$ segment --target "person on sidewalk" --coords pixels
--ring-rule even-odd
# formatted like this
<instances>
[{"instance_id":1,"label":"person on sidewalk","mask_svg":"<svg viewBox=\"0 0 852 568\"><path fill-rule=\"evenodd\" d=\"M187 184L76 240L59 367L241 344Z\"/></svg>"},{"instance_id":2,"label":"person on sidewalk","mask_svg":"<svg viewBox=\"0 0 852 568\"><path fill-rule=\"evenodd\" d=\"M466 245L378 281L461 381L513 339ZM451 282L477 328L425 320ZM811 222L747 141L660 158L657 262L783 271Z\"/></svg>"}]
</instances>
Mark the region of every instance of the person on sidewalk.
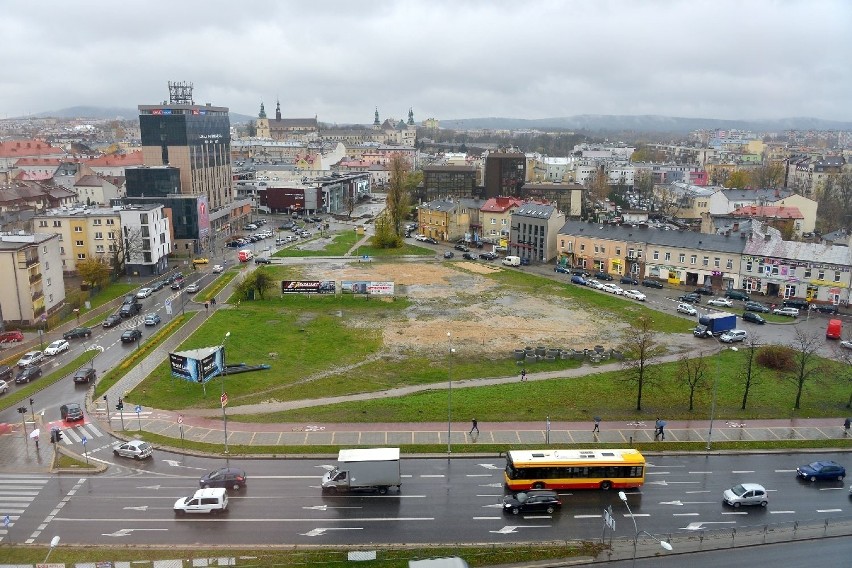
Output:
<instances>
[{"instance_id":1,"label":"person on sidewalk","mask_svg":"<svg viewBox=\"0 0 852 568\"><path fill-rule=\"evenodd\" d=\"M594 422L594 426L592 432L595 433L599 433L600 431L599 425L601 420L601 418L597 416L593 417Z\"/></svg>"},{"instance_id":2,"label":"person on sidewalk","mask_svg":"<svg viewBox=\"0 0 852 568\"><path fill-rule=\"evenodd\" d=\"M664 429L665 423L658 417L655 424L655 438L654 436L655 441L660 440L664 441L665 439Z\"/></svg>"},{"instance_id":3,"label":"person on sidewalk","mask_svg":"<svg viewBox=\"0 0 852 568\"><path fill-rule=\"evenodd\" d=\"M210 301L210 302L212 306L216 306L216 301L215 297L212 297Z\"/></svg>"},{"instance_id":4,"label":"person on sidewalk","mask_svg":"<svg viewBox=\"0 0 852 568\"><path fill-rule=\"evenodd\" d=\"M848 417L847 417L844 422L843 427L844 425L844 435L849 435L850 428L852 425L852 420Z\"/></svg>"},{"instance_id":5,"label":"person on sidewalk","mask_svg":"<svg viewBox=\"0 0 852 568\"><path fill-rule=\"evenodd\" d=\"M474 431L475 430L477 434L479 434L478 423L477 419L473 417L472 422L472 427L469 433L471 436Z\"/></svg>"},{"instance_id":6,"label":"person on sidewalk","mask_svg":"<svg viewBox=\"0 0 852 568\"><path fill-rule=\"evenodd\" d=\"M524 367L521 372L521 380L522 382L526 381L526 371Z\"/></svg>"}]
</instances>

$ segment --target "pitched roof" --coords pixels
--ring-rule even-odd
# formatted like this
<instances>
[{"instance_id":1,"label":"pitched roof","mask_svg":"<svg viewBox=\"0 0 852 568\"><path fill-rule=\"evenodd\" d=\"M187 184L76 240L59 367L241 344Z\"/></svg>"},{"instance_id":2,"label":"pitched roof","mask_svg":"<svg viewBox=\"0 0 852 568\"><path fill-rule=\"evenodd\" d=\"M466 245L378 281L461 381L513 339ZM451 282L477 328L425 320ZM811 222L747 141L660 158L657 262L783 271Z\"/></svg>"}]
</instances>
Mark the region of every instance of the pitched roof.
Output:
<instances>
[{"instance_id":1,"label":"pitched roof","mask_svg":"<svg viewBox=\"0 0 852 568\"><path fill-rule=\"evenodd\" d=\"M731 253L741 253L748 240L730 236L712 235L687 231L664 231L641 225L637 227L630 227L612 224L591 223L582 221L568 220L559 231L559 234L582 236L628 242L646 243L654 245Z\"/></svg>"},{"instance_id":2,"label":"pitched roof","mask_svg":"<svg viewBox=\"0 0 852 568\"><path fill-rule=\"evenodd\" d=\"M97 167L114 167L118 166L122 167L135 166L139 166L143 165L142 151L137 150L124 154L108 154L84 161L87 165Z\"/></svg>"},{"instance_id":3,"label":"pitched roof","mask_svg":"<svg viewBox=\"0 0 852 568\"><path fill-rule=\"evenodd\" d=\"M513 197L495 197L493 198L489 198L482 206L480 210L484 212L488 212L503 213L514 207L516 208L521 206L524 202L523 200Z\"/></svg>"},{"instance_id":4,"label":"pitched roof","mask_svg":"<svg viewBox=\"0 0 852 568\"><path fill-rule=\"evenodd\" d=\"M29 139L27 140L12 140L0 142L0 158L20 157L29 156L43 156L54 155L61 156L67 154L63 149L53 147L48 143L44 141L36 139Z\"/></svg>"},{"instance_id":5,"label":"pitched roof","mask_svg":"<svg viewBox=\"0 0 852 568\"><path fill-rule=\"evenodd\" d=\"M30 166L58 166L67 160L57 157L42 158L34 157L22 157L15 162L14 166L18 168Z\"/></svg>"},{"instance_id":6,"label":"pitched roof","mask_svg":"<svg viewBox=\"0 0 852 568\"><path fill-rule=\"evenodd\" d=\"M798 208L794 207L776 206L761 206L752 205L738 208L728 215L735 217L739 216L744 217L770 218L785 219L803 219L804 217Z\"/></svg>"}]
</instances>

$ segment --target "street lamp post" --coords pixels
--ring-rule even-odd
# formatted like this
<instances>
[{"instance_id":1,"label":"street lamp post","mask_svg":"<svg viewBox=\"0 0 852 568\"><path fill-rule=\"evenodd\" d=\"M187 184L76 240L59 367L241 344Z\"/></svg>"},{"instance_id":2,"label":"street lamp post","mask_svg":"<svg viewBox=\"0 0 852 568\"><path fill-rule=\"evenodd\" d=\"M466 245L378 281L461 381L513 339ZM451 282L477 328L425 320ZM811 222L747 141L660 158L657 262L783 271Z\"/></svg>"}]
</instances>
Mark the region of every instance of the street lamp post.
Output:
<instances>
[{"instance_id":1,"label":"street lamp post","mask_svg":"<svg viewBox=\"0 0 852 568\"><path fill-rule=\"evenodd\" d=\"M639 530L634 516L629 506L626 495L623 491L619 491L618 496L627 508L630 517L633 522L634 526L633 553L632 564L634 568L636 559L638 538L642 534L647 535L659 543L661 547L667 551L673 550L672 546L669 542L660 539L648 532Z\"/></svg>"},{"instance_id":2,"label":"street lamp post","mask_svg":"<svg viewBox=\"0 0 852 568\"><path fill-rule=\"evenodd\" d=\"M55 547L59 544L60 538L59 536L55 536L51 539L50 546L50 547L44 561L45 565L46 564L49 557Z\"/></svg>"},{"instance_id":3,"label":"street lamp post","mask_svg":"<svg viewBox=\"0 0 852 568\"><path fill-rule=\"evenodd\" d=\"M714 379L712 395L710 419L708 437L706 448L707 452L711 450L712 442L712 437L717 397L718 383L720 372L720 363L721 353L725 350L722 346L716 358L716 370ZM736 347L729 348L734 351L739 351Z\"/></svg>"},{"instance_id":4,"label":"street lamp post","mask_svg":"<svg viewBox=\"0 0 852 568\"><path fill-rule=\"evenodd\" d=\"M452 356L454 352L451 342L451 332L447 332L448 342L448 359L449 357L448 365L448 430L447 451L448 455L451 454L451 428L452 406L451 402L452 388Z\"/></svg>"},{"instance_id":5,"label":"street lamp post","mask_svg":"<svg viewBox=\"0 0 852 568\"><path fill-rule=\"evenodd\" d=\"M224 346L225 342L230 336L229 330L224 336L221 347L222 351L222 370L220 374L222 391L220 399L223 416L224 440L224 452L227 458L229 453L228 446L227 421L226 411L227 397L225 390L225 359Z\"/></svg>"}]
</instances>

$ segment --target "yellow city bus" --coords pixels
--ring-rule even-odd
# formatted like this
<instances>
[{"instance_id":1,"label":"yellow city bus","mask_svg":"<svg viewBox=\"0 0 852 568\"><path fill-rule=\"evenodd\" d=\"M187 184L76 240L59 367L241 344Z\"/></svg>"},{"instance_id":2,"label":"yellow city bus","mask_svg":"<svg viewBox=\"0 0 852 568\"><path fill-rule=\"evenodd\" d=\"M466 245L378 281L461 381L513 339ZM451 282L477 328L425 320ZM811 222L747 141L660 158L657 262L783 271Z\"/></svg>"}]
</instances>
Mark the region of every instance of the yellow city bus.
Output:
<instances>
[{"instance_id":1,"label":"yellow city bus","mask_svg":"<svg viewBox=\"0 0 852 568\"><path fill-rule=\"evenodd\" d=\"M549 450L516 450L507 452L507 461L504 477L505 486L512 491L535 489L612 489L637 488L643 485L645 476L645 459L638 450L630 449L573 450Z\"/></svg>"}]
</instances>

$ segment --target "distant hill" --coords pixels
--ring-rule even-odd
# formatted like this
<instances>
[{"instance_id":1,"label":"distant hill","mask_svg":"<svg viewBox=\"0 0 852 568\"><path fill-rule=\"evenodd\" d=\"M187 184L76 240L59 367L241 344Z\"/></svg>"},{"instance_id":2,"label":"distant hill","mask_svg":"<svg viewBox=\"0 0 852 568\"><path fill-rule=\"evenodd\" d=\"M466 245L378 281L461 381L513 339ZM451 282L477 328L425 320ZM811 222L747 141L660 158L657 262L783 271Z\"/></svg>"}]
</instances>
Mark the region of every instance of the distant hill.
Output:
<instances>
[{"instance_id":1,"label":"distant hill","mask_svg":"<svg viewBox=\"0 0 852 568\"><path fill-rule=\"evenodd\" d=\"M852 122L831 121L807 117L795 117L772 120L731 120L704 118L689 118L654 115L577 115L569 117L534 119L521 119L492 117L448 120L444 119L440 120L441 128L460 130L481 129L507 129L511 130L528 129L546 129L550 128L570 130L605 131L670 132L686 133L698 129L738 129L765 132L773 132L793 129L802 130L852 130Z\"/></svg>"},{"instance_id":2,"label":"distant hill","mask_svg":"<svg viewBox=\"0 0 852 568\"><path fill-rule=\"evenodd\" d=\"M80 118L84 118L104 120L134 120L139 118L138 108L99 107L85 106L76 106L57 110L38 113L30 116L41 118L61 118L65 119ZM231 112L229 115L232 123L245 123L254 119L255 117Z\"/></svg>"}]
</instances>

